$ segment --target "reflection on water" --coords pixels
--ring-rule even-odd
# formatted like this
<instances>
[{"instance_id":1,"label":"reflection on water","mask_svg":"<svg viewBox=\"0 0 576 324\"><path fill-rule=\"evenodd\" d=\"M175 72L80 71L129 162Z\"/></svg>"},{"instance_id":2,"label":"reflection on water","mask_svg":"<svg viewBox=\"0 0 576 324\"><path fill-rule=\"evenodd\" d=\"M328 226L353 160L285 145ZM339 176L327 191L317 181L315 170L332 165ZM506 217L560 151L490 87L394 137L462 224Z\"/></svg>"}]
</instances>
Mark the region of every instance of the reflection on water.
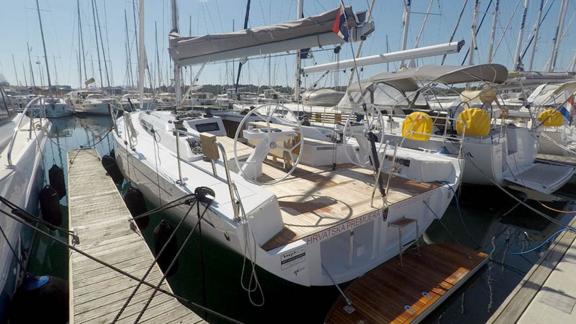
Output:
<instances>
[{"instance_id":1,"label":"reflection on water","mask_svg":"<svg viewBox=\"0 0 576 324\"><path fill-rule=\"evenodd\" d=\"M484 323L497 308L537 260L544 249L525 254L512 254L521 251L526 251L557 231L558 226L551 224L524 207L515 207L515 202L495 189L465 187L461 192L462 209L453 203L441 221L436 221L423 238L428 242L452 241L480 249L492 255L492 261L464 286L426 319L425 323ZM264 271L258 271L265 298L265 306L260 308L250 305L247 293L240 288L242 257L214 243L200 238L202 233L196 233L182 254L177 272L168 279L176 293L237 319L250 323L287 322L322 323L324 316L339 294L334 287L306 288L280 281ZM53 120L52 134L46 145L44 159L46 171L54 164L61 166L66 173L69 150L85 147L95 147L100 155L107 154L114 146L109 134L112 124L109 117L72 117ZM39 274L49 273L67 279L67 251L57 244L37 236L35 249L29 271ZM149 225L143 232L150 247L154 249L153 230L162 219L166 218L174 222L168 215L160 214L151 217ZM180 245L190 229L182 228L177 233L177 240ZM568 216L557 218L565 224L568 220ZM214 317L207 317L212 322L222 322ZM67 207L62 207L66 219ZM60 203L66 206L66 197Z\"/></svg>"}]
</instances>

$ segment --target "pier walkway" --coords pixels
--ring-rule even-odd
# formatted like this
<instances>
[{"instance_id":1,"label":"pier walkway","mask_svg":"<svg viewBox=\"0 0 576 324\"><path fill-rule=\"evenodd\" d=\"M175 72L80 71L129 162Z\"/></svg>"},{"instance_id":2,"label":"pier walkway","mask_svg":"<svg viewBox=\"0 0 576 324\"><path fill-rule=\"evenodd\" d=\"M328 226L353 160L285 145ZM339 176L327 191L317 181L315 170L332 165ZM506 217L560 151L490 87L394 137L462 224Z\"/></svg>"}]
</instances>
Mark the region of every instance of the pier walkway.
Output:
<instances>
[{"instance_id":1,"label":"pier walkway","mask_svg":"<svg viewBox=\"0 0 576 324\"><path fill-rule=\"evenodd\" d=\"M564 231L555 239L546 252L525 276L519 284L512 292L490 319L488 323L576 323L576 234L569 231ZM576 217L571 220L571 226L576 226ZM576 206L572 204L570 210L574 210Z\"/></svg>"},{"instance_id":2,"label":"pier walkway","mask_svg":"<svg viewBox=\"0 0 576 324\"><path fill-rule=\"evenodd\" d=\"M79 235L80 242L76 247L89 254L137 277L142 277L154 260L154 256L136 226L131 226L131 215L111 178L106 173L95 150L78 150L69 153L68 174L68 193L69 227ZM136 286L138 282L110 268L72 251L70 256L69 269L70 303L70 323L111 323ZM172 297L158 291L140 320L141 323L197 323L204 322L201 317ZM152 294L153 288L142 285L122 314L118 322L128 322L133 323ZM163 275L157 263L146 280L156 286ZM170 286L165 280L161 288L171 292Z\"/></svg>"}]
</instances>

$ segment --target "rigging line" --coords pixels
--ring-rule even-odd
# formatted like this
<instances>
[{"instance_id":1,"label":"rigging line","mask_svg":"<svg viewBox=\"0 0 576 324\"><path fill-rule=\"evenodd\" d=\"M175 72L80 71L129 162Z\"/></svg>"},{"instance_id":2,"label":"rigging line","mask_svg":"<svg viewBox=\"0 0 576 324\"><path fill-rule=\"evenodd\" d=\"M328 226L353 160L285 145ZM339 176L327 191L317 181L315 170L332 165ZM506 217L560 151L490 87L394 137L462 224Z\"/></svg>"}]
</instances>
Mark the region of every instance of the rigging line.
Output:
<instances>
[{"instance_id":1,"label":"rigging line","mask_svg":"<svg viewBox=\"0 0 576 324\"><path fill-rule=\"evenodd\" d=\"M513 20L513 19L517 12L520 6L521 2L521 0L519 0L508 22L496 47L494 50L494 57L506 35L506 33L508 30Z\"/></svg>"},{"instance_id":2,"label":"rigging line","mask_svg":"<svg viewBox=\"0 0 576 324\"><path fill-rule=\"evenodd\" d=\"M476 30L475 31L475 36L477 36L481 28L493 1L494 0L490 0L484 12L480 22ZM471 49L472 44L468 49L461 64L462 66L465 63L470 53L470 51L477 50L477 48Z\"/></svg>"},{"instance_id":3,"label":"rigging line","mask_svg":"<svg viewBox=\"0 0 576 324\"><path fill-rule=\"evenodd\" d=\"M187 235L181 246L174 257L163 275L161 279L154 288L153 292L140 312L134 323L138 323L142 316L145 312L158 291L159 291L160 287L164 281L180 255L183 251L187 244L189 240L195 232L201 223L206 213L214 200L209 200L204 210L201 215L199 215L198 219L194 227ZM200 204L199 202L196 203L198 214L199 212Z\"/></svg>"},{"instance_id":4,"label":"rigging line","mask_svg":"<svg viewBox=\"0 0 576 324\"><path fill-rule=\"evenodd\" d=\"M40 223L50 228L58 230L73 238L73 240L78 240L78 237L71 231L63 227L57 226L51 224L39 217L34 216L24 209L15 204L5 197L0 195L0 202L4 204L10 208L12 213L20 218L25 221L33 223Z\"/></svg>"},{"instance_id":5,"label":"rigging line","mask_svg":"<svg viewBox=\"0 0 576 324\"><path fill-rule=\"evenodd\" d=\"M465 0L459 15L455 26L450 37L449 42L452 42L458 29L460 23L466 8L469 0ZM443 66L447 57L447 54L444 54L441 63Z\"/></svg>"},{"instance_id":6,"label":"rigging line","mask_svg":"<svg viewBox=\"0 0 576 324\"><path fill-rule=\"evenodd\" d=\"M534 31L535 29L539 29L546 18L551 9L553 4L553 0L551 0L549 5L541 20L538 22L536 28L533 28L533 30L530 36L530 38L527 44L522 53L521 58L523 59L531 45L533 41L537 41L535 39L535 35Z\"/></svg>"},{"instance_id":7,"label":"rigging line","mask_svg":"<svg viewBox=\"0 0 576 324\"><path fill-rule=\"evenodd\" d=\"M18 254L10 241L5 233L5 232L2 226L0 224L0 231L6 242L9 248L12 252L17 261L20 265L22 269L25 269L24 261L22 260Z\"/></svg>"},{"instance_id":8,"label":"rigging line","mask_svg":"<svg viewBox=\"0 0 576 324\"><path fill-rule=\"evenodd\" d=\"M23 222L11 214L5 211L0 209L0 213L5 215L14 220L15 220L60 244L84 256L125 276L133 280L138 281L141 279L133 275L86 252L68 243L33 225ZM142 283L147 286L163 293L178 300L183 303L191 305L232 323L236 323L241 324L241 322L218 312L194 302L188 299L173 293L163 288L158 288L153 284L144 280Z\"/></svg>"},{"instance_id":9,"label":"rigging line","mask_svg":"<svg viewBox=\"0 0 576 324\"><path fill-rule=\"evenodd\" d=\"M181 219L159 251L150 265L130 295L126 300L116 315L113 321L114 323L118 321L120 317L141 286L143 281L145 281L148 276L155 266L170 242L175 237L176 233L180 227L188 217L195 204L197 204L197 200L194 200L185 215ZM168 273L168 271L165 272Z\"/></svg>"}]
</instances>

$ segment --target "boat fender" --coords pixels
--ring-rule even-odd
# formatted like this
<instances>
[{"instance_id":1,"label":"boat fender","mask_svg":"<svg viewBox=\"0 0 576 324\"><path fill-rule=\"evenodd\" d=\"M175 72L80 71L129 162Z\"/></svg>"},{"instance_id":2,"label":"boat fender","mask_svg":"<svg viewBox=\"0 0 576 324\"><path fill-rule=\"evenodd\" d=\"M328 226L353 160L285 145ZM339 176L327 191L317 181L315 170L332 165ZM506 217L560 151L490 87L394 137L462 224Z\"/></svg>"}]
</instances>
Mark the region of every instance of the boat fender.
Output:
<instances>
[{"instance_id":1,"label":"boat fender","mask_svg":"<svg viewBox=\"0 0 576 324\"><path fill-rule=\"evenodd\" d=\"M62 215L60 209L59 201L60 199L57 192L50 184L41 189L39 196L41 210L42 214L42 218L52 225L56 226L60 226L62 223Z\"/></svg>"},{"instance_id":2,"label":"boat fender","mask_svg":"<svg viewBox=\"0 0 576 324\"><path fill-rule=\"evenodd\" d=\"M130 186L126 191L124 195L124 200L129 210L133 217L143 214L147 212L144 196L140 190ZM143 230L148 227L149 222L149 218L147 215L146 217L136 218L135 221L139 228Z\"/></svg>"},{"instance_id":3,"label":"boat fender","mask_svg":"<svg viewBox=\"0 0 576 324\"><path fill-rule=\"evenodd\" d=\"M50 168L49 173L49 182L51 186L55 189L58 194L58 198L63 198L66 194L66 188L64 174L63 169L58 166L55 164Z\"/></svg>"},{"instance_id":4,"label":"boat fender","mask_svg":"<svg viewBox=\"0 0 576 324\"><path fill-rule=\"evenodd\" d=\"M102 158L101 162L108 175L110 175L113 180L116 184L120 183L123 179L123 176L118 166L115 158L109 155L104 155Z\"/></svg>"},{"instance_id":5,"label":"boat fender","mask_svg":"<svg viewBox=\"0 0 576 324\"><path fill-rule=\"evenodd\" d=\"M69 304L68 287L66 281L52 276L29 276L24 279L22 284L17 290L9 306L9 322L13 324L28 323L53 323L55 324L68 322L68 308Z\"/></svg>"},{"instance_id":6,"label":"boat fender","mask_svg":"<svg viewBox=\"0 0 576 324\"><path fill-rule=\"evenodd\" d=\"M108 155L113 158L115 159L115 149L111 149Z\"/></svg>"},{"instance_id":7,"label":"boat fender","mask_svg":"<svg viewBox=\"0 0 576 324\"><path fill-rule=\"evenodd\" d=\"M178 265L178 260L176 260L174 264L168 273L165 272L176 255L178 247L176 236L174 236L170 241L164 250L162 254L158 259L158 263L163 272L168 276L172 275L177 271ZM173 226L166 220L164 218L156 227L153 232L154 239L155 243L155 247L154 252L156 256L168 240L174 230Z\"/></svg>"}]
</instances>

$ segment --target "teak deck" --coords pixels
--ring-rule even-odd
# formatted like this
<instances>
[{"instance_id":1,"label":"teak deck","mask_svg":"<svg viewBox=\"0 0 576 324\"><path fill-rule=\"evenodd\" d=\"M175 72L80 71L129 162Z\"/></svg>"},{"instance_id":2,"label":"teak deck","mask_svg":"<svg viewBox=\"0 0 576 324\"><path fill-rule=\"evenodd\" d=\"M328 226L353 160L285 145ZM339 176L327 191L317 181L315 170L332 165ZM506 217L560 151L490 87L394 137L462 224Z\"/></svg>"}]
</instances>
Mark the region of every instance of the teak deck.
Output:
<instances>
[{"instance_id":1,"label":"teak deck","mask_svg":"<svg viewBox=\"0 0 576 324\"><path fill-rule=\"evenodd\" d=\"M80 243L75 247L140 278L154 261L154 257L138 229L133 230L130 225L131 215L115 185L102 166L95 150L80 150L69 152L68 181L69 227L79 235ZM78 253L71 251L69 267L70 299L70 323L110 323L116 315L137 284L137 282ZM158 292L141 319L141 323L196 323L203 322L202 318L173 298L161 292ZM152 288L142 285L123 313L119 321L133 323L152 293ZM156 285L162 276L160 268L156 264L146 280ZM165 281L160 288L171 291L170 285Z\"/></svg>"},{"instance_id":2,"label":"teak deck","mask_svg":"<svg viewBox=\"0 0 576 324\"><path fill-rule=\"evenodd\" d=\"M308 236L344 222L375 212L382 208L383 204L377 192L372 206L371 199L374 186L374 176L372 171L352 165L340 165L334 170L328 167L324 168L305 166L300 164L291 176L282 182L266 186L266 189L276 194L279 202L284 224L284 229L263 245L263 249L270 250ZM387 199L389 205L400 202L439 187L439 183L423 183L394 176L390 179L390 186ZM285 173L265 163L263 169L263 174L274 179L279 178ZM387 174L381 174L386 185Z\"/></svg>"},{"instance_id":3,"label":"teak deck","mask_svg":"<svg viewBox=\"0 0 576 324\"><path fill-rule=\"evenodd\" d=\"M422 320L488 261L488 255L482 252L477 252L463 246L448 244L435 244L421 247L419 255L416 250L411 250L403 255L403 267L400 263L398 256L394 258L352 282L344 291L351 300L355 310L349 314L343 309L346 304L341 296L332 307L326 318L326 323L416 323Z\"/></svg>"}]
</instances>

